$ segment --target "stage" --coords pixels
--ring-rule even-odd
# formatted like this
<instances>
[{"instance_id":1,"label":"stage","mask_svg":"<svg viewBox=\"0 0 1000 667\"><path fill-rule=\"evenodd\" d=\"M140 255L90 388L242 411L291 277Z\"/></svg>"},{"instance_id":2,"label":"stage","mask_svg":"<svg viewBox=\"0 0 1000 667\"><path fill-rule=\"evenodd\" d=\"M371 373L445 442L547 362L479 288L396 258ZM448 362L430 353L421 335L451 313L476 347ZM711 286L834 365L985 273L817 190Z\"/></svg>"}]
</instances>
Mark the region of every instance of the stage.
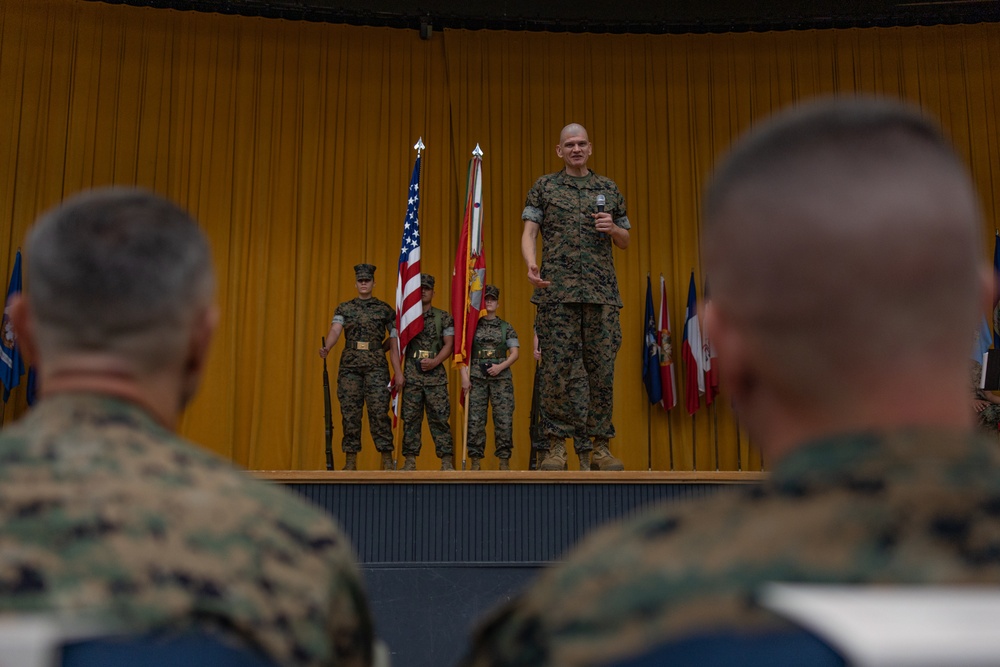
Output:
<instances>
[{"instance_id":1,"label":"stage","mask_svg":"<svg viewBox=\"0 0 1000 667\"><path fill-rule=\"evenodd\" d=\"M530 581L539 568L556 561L588 531L601 524L633 514L642 508L661 502L679 502L740 485L760 483L764 472L663 472L411 471L254 471L257 477L284 485L335 516L353 542L365 576L379 635L389 644L395 667L444 667L457 662L474 622L486 611L509 598Z\"/></svg>"}]
</instances>

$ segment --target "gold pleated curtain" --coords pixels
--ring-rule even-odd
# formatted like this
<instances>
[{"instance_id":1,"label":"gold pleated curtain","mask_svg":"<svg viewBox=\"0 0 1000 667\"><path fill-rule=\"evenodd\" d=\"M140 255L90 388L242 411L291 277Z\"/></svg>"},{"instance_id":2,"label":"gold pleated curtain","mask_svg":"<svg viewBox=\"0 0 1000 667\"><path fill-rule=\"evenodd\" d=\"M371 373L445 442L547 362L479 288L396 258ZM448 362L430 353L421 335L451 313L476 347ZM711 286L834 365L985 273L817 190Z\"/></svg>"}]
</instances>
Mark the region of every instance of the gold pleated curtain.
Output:
<instances>
[{"instance_id":1,"label":"gold pleated curtain","mask_svg":"<svg viewBox=\"0 0 1000 667\"><path fill-rule=\"evenodd\" d=\"M684 408L683 365L677 365L679 406L668 413L648 401L641 379L646 278L649 274L658 310L660 273L666 281L675 352L679 352L689 277L693 271L700 296L704 286L699 254L700 195L716 159L741 132L772 111L817 95L871 93L912 100L941 121L975 176L985 210L984 242L994 235L1000 179L997 115L1000 97L1000 25L862 29L704 35L595 35L446 30L423 42L415 30L342 26L102 4L80 0L0 1L0 259L4 288L26 230L39 213L74 191L107 184L141 185L179 202L198 218L213 244L223 316L202 391L183 417L182 434L251 469L321 469L324 465L322 366L317 351L337 303L354 297L354 263L377 264L375 295L392 304L407 187L419 136L426 142L421 183L422 267L439 278L435 304L445 309L464 205L468 159L477 142L483 149L484 240L489 281L502 289L500 313L519 332L524 354L513 368L516 394L514 468L528 467L528 427L534 365L530 352L534 312L519 246L524 195L537 176L561 168L555 150L560 128L571 120L586 125L594 145L591 168L616 180L625 196L633 225L631 246L614 254L623 300L623 345L617 360L613 449L631 470L759 470L764 465L723 397L689 417ZM23 382L3 412L6 423L26 410ZM453 432L461 440L457 373L452 373ZM377 458L365 426L361 468L376 468ZM437 467L427 427L419 468ZM334 392L335 450L341 460L339 409ZM341 343L329 362L334 387Z\"/></svg>"}]
</instances>

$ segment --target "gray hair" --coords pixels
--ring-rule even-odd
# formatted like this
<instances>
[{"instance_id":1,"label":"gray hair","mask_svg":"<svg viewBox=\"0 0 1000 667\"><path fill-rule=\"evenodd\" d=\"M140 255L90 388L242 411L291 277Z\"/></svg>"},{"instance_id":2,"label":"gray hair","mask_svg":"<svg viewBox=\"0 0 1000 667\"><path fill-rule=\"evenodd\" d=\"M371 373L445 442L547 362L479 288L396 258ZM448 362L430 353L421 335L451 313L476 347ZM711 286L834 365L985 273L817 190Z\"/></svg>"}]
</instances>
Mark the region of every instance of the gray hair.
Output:
<instances>
[{"instance_id":1,"label":"gray hair","mask_svg":"<svg viewBox=\"0 0 1000 667\"><path fill-rule=\"evenodd\" d=\"M890 101L859 98L813 102L774 117L741 141L718 170L706 194L703 238L706 264L717 306L755 338L754 343L780 387L807 400L824 400L837 392L857 390L859 376L922 363L956 362L967 357L978 312L981 221L977 197L964 167L934 125L911 107Z\"/></svg>"},{"instance_id":2,"label":"gray hair","mask_svg":"<svg viewBox=\"0 0 1000 667\"><path fill-rule=\"evenodd\" d=\"M176 205L150 192L129 188L105 188L76 195L43 215L29 233L27 241L28 299L36 318L38 343L42 353L107 353L116 355L146 371L156 369L183 356L192 321L211 301L215 289L210 250L206 238L192 218Z\"/></svg>"}]
</instances>

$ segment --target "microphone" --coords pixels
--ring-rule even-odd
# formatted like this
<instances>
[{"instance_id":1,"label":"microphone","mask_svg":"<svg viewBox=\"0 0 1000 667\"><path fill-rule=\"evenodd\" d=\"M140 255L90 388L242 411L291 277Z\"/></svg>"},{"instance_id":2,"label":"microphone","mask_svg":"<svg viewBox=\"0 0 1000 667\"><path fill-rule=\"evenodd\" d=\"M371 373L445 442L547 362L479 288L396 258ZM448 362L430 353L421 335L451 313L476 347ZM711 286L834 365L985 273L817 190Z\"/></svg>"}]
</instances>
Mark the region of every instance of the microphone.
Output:
<instances>
[{"instance_id":1,"label":"microphone","mask_svg":"<svg viewBox=\"0 0 1000 667\"><path fill-rule=\"evenodd\" d=\"M598 213L603 213L605 209L606 199L604 194L597 194L596 200L596 204ZM605 232L601 232L602 236Z\"/></svg>"}]
</instances>

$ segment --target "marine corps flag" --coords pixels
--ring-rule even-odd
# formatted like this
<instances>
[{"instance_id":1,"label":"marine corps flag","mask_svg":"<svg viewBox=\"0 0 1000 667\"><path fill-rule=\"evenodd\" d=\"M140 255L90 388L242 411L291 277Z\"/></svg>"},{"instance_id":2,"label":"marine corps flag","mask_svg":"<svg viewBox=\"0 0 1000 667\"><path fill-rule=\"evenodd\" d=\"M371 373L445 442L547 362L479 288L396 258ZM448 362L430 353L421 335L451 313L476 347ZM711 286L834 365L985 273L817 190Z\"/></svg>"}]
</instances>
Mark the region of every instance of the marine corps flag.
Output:
<instances>
[{"instance_id":1,"label":"marine corps flag","mask_svg":"<svg viewBox=\"0 0 1000 667\"><path fill-rule=\"evenodd\" d=\"M2 321L2 331L0 331L0 382L3 386L3 401L7 403L11 390L20 383L20 379L25 371L24 365L15 336L12 323L10 319L10 309L12 297L21 292L22 286L21 263L21 254L19 249L16 254L14 265L5 302Z\"/></svg>"},{"instance_id":2,"label":"marine corps flag","mask_svg":"<svg viewBox=\"0 0 1000 667\"><path fill-rule=\"evenodd\" d=\"M670 329L670 322L665 289L665 280L661 274L660 278L661 298L658 331L659 354L662 394L662 406L664 410L669 410L677 405L677 390L673 359L672 336Z\"/></svg>"},{"instance_id":3,"label":"marine corps flag","mask_svg":"<svg viewBox=\"0 0 1000 667\"><path fill-rule=\"evenodd\" d=\"M485 283L486 264L483 249L482 224L483 220L482 195L482 151L477 143L469 164L468 185L465 211L452 278L452 314L455 324L455 334L453 362L456 366L468 365L472 352L472 345L479 317L485 313L483 306L483 291Z\"/></svg>"},{"instance_id":4,"label":"marine corps flag","mask_svg":"<svg viewBox=\"0 0 1000 667\"><path fill-rule=\"evenodd\" d=\"M654 311L650 277L647 274L647 285L643 341L643 379L650 403L659 403L662 399L662 389L659 362L659 349L655 316Z\"/></svg>"}]
</instances>

